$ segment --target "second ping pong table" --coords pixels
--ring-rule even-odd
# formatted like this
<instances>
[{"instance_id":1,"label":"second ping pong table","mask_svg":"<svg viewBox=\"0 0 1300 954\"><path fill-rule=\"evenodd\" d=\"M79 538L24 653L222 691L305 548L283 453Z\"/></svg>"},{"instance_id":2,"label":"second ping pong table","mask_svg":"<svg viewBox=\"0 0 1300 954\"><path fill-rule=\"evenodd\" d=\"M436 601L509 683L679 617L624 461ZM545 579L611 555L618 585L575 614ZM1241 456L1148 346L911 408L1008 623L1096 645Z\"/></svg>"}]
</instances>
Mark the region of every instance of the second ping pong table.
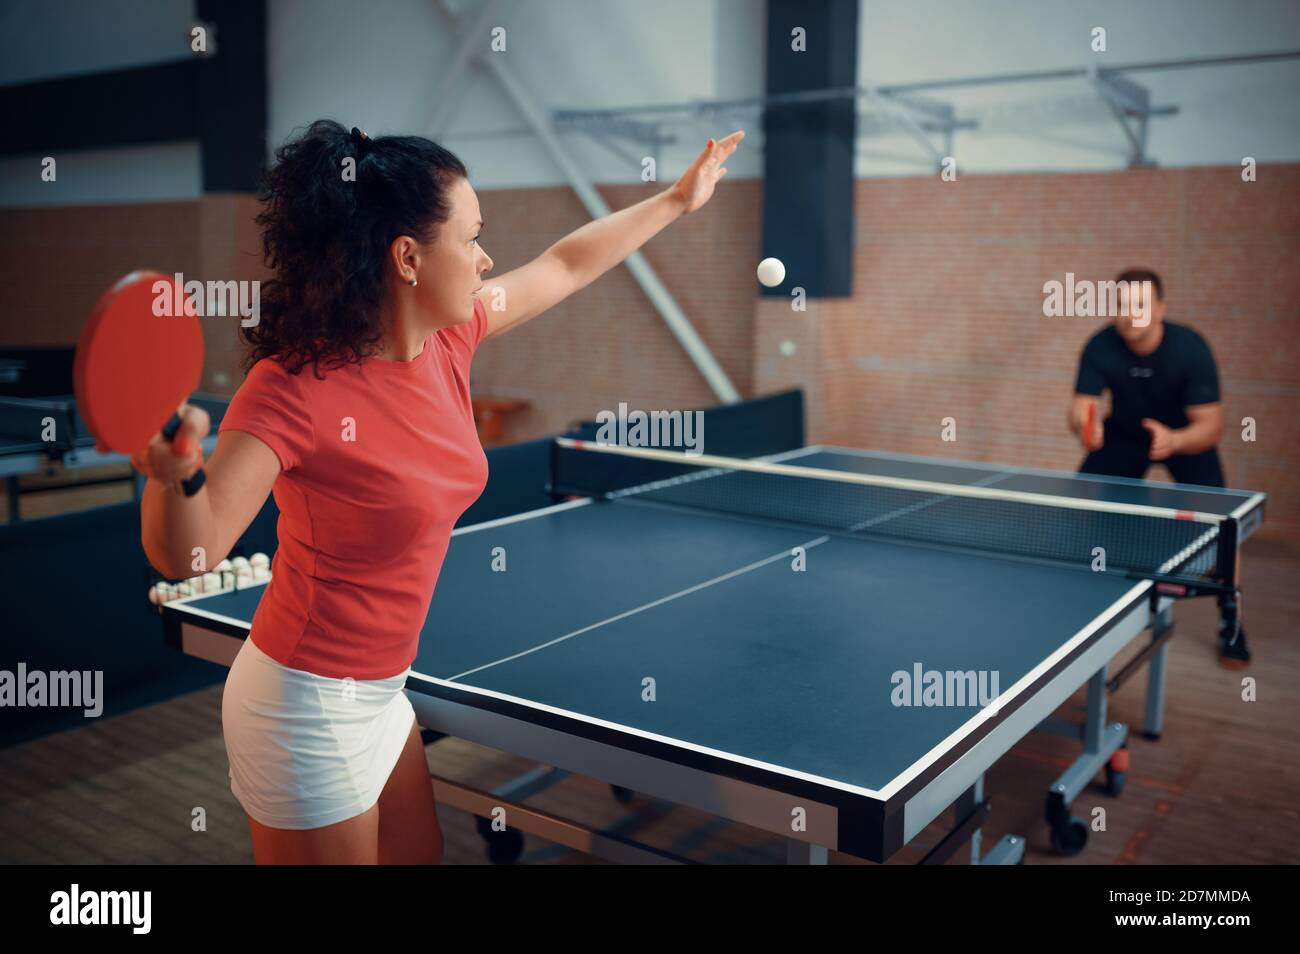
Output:
<instances>
[{"instance_id":1,"label":"second ping pong table","mask_svg":"<svg viewBox=\"0 0 1300 954\"><path fill-rule=\"evenodd\" d=\"M132 481L137 497L142 486L142 478L132 470L90 478L82 475L88 470L110 466L121 468L130 462L127 455L110 451L100 451L72 395L55 395L39 398L0 397L0 477L5 478L9 523L21 520L21 498L28 494ZM208 394L196 394L189 400L207 411L212 421L210 436L203 441L204 454L210 454L215 449L217 428L229 402L229 398ZM55 483L46 482L35 487L23 487L21 477L40 474L60 475L66 479Z\"/></svg>"},{"instance_id":2,"label":"second ping pong table","mask_svg":"<svg viewBox=\"0 0 1300 954\"><path fill-rule=\"evenodd\" d=\"M489 793L434 777L439 799L477 815L498 857L513 857L520 830L618 861L682 860L609 831L598 831L525 805L525 798L569 772L686 806L786 838L788 861L825 863L828 849L884 862L951 806L954 828L928 851L927 862L949 859L968 840L972 862L1015 862L1023 859L1024 838L1006 836L984 853L978 832L989 811L983 775L1027 733L1061 726L1049 717L1085 684L1087 719L1067 730L1082 742L1082 754L1047 792L1053 846L1068 855L1083 847L1088 827L1070 815L1070 802L1103 771L1112 795L1122 788L1127 726L1107 719L1108 664L1149 629L1146 731L1158 735L1174 586L1117 572L1095 572L1095 543L1171 568L1207 565L1215 530L1194 524L1185 544L1137 534L1109 511L1099 515L1071 507L1118 504L1224 516L1235 526L1239 543L1262 520L1264 495L812 446L762 460L779 467L901 481L896 491L869 486L867 510L839 496L797 500L798 489L762 483L764 476L710 468L689 480L650 481L604 499L583 499L455 530L406 687L422 727L525 757L537 770ZM193 597L162 608L167 641L184 652L229 666L267 584ZM1048 527L1043 546L1084 547L1076 562L1018 543L1035 535L1004 503L959 494L1051 495L1088 522L1084 534ZM942 696L937 705L899 690L899 678L939 673L943 686L973 688L983 676L998 676L995 700ZM711 506L687 505L654 489L685 484L710 489ZM991 508L981 540L973 539L971 507ZM508 832L494 832L486 821L503 809ZM733 501L772 494L762 509ZM988 550L989 540L1018 544L1005 553Z\"/></svg>"}]
</instances>

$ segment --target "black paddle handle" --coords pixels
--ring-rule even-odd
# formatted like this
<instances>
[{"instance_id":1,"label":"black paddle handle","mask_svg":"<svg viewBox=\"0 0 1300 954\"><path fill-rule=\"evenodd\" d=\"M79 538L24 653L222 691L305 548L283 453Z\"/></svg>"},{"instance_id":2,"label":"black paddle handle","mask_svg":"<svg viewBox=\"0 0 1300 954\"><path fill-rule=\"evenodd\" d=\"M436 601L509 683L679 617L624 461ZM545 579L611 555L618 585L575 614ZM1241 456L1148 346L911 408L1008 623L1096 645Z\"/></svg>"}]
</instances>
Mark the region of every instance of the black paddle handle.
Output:
<instances>
[{"instance_id":1,"label":"black paddle handle","mask_svg":"<svg viewBox=\"0 0 1300 954\"><path fill-rule=\"evenodd\" d=\"M190 477L180 482L183 491L186 497L193 497L205 483L206 478L204 470L201 466L198 471ZM182 421L180 415L174 413L162 430L162 435L170 444L181 425Z\"/></svg>"}]
</instances>

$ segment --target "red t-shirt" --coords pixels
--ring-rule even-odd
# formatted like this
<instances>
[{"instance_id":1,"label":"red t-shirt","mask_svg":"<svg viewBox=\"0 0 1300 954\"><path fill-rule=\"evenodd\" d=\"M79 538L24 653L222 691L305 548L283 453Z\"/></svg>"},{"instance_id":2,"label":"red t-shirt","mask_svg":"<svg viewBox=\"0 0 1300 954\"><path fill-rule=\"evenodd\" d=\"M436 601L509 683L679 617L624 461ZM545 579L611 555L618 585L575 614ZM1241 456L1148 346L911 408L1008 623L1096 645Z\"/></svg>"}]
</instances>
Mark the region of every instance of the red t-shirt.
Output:
<instances>
[{"instance_id":1,"label":"red t-shirt","mask_svg":"<svg viewBox=\"0 0 1300 954\"><path fill-rule=\"evenodd\" d=\"M411 666L454 523L485 488L488 464L476 432L469 391L469 364L488 327L485 306L476 299L472 321L431 333L417 358L404 362L372 358L325 372L319 381L310 365L292 376L274 358L257 361L229 405L219 431L240 430L258 437L278 455L282 469L272 489L280 512L271 579L252 620L251 636L258 648L285 666L335 678L380 679L396 675Z\"/></svg>"}]
</instances>

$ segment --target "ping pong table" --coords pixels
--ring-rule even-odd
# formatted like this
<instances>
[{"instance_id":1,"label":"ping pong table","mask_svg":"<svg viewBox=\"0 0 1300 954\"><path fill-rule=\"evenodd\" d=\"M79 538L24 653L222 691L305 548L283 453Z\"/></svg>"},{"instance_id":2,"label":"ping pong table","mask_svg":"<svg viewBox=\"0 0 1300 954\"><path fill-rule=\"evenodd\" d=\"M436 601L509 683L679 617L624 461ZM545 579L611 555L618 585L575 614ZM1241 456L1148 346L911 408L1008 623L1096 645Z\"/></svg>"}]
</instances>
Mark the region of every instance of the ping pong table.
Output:
<instances>
[{"instance_id":1,"label":"ping pong table","mask_svg":"<svg viewBox=\"0 0 1300 954\"><path fill-rule=\"evenodd\" d=\"M983 853L979 830L989 811L983 776L1017 742L1035 728L1069 732L1083 751L1047 792L1053 847L1066 855L1082 849L1089 828L1070 814L1070 803L1104 770L1109 794L1122 790L1128 726L1106 719L1111 660L1150 630L1137 659L1148 668L1146 732L1159 735L1173 596L1187 593L1166 576L1208 577L1262 521L1265 497L1258 494L815 446L744 463L779 469L778 475L712 467L455 530L406 687L421 727L524 757L540 767L491 793L433 776L437 798L477 815L496 859L514 858L525 830L582 851L625 862L681 861L667 852L530 807L525 799L570 772L695 809L783 837L791 863L826 863L828 849L884 862L951 807L955 823L923 859L942 863L968 842L973 863L1023 861L1024 839L1010 834ZM186 653L229 666L248 629L268 582L169 603L162 608L165 639ZM899 689L899 678L935 672L949 693L934 704ZM1059 722L1052 715L1084 685L1089 696L1082 725ZM994 700L954 698L973 676L998 675ZM1151 565L1150 578L1111 567L1098 573L1096 543L1117 563ZM1059 502L1064 518L1037 529L1033 524L1047 496ZM488 821L502 808L509 831L495 831Z\"/></svg>"},{"instance_id":2,"label":"ping pong table","mask_svg":"<svg viewBox=\"0 0 1300 954\"><path fill-rule=\"evenodd\" d=\"M0 476L5 477L9 522L21 520L21 499L24 495L134 480L137 495L142 484L135 472L94 477L81 476L81 472L100 467L129 463L129 458L121 453L99 451L72 395L56 395L40 398L0 397ZM207 410L212 419L211 433L202 446L206 455L215 448L215 433L229 399L213 395L196 394L190 400ZM23 487L22 476L63 474L66 479L56 483L44 483L37 487Z\"/></svg>"}]
</instances>

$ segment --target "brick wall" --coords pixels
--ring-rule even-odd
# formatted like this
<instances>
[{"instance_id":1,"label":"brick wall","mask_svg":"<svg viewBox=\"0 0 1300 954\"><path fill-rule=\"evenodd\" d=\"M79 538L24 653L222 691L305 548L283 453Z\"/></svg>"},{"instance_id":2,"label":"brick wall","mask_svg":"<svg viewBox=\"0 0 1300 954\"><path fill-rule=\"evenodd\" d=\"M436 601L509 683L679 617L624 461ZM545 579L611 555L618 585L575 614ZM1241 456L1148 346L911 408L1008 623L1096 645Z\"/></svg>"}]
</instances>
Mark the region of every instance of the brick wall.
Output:
<instances>
[{"instance_id":1,"label":"brick wall","mask_svg":"<svg viewBox=\"0 0 1300 954\"><path fill-rule=\"evenodd\" d=\"M1066 275L1103 280L1130 266L1154 267L1166 281L1167 318L1193 326L1208 339L1218 360L1229 428L1221 448L1230 484L1271 494L1267 530L1300 530L1300 213L1300 165L1261 165L1257 183L1242 183L1236 167L1131 170L1112 173L969 176L950 183L918 178L860 180L856 185L857 229L853 298L810 302L807 313L793 313L782 300L758 298L752 270L760 255L761 185L752 181L724 182L711 205L662 232L644 251L743 394L754 396L796 384L807 391L810 440L903 452L1041 467L1074 468L1082 454L1064 424L1080 348L1102 319L1042 317L1042 284ZM509 439L540 437L623 401L645 410L710 404L712 396L632 279L621 267L527 326L484 346L475 365L475 391L528 398L534 409L510 421ZM503 274L586 220L568 189L485 191L480 197L490 229L484 243ZM613 209L651 194L652 188L620 187L602 190ZM948 416L957 420L957 442L941 441L940 422ZM1240 420L1257 420L1258 441L1242 442ZM794 344L793 355L779 353L783 340ZM1158 466L1149 476L1168 479Z\"/></svg>"},{"instance_id":2,"label":"brick wall","mask_svg":"<svg viewBox=\"0 0 1300 954\"><path fill-rule=\"evenodd\" d=\"M643 251L740 391L749 397L799 385L807 392L811 441L1029 466L1073 468L1081 453L1063 423L1081 345L1099 325L1097 319L1041 317L1042 283L1066 275L1105 280L1126 266L1149 265L1165 278L1169 319L1190 324L1208 338L1219 362L1229 429L1222 446L1230 484L1271 494L1267 530L1300 530L1300 165L1261 165L1258 183L1243 184L1235 167L1072 174L969 176L952 183L917 178L860 180L856 186L857 239L853 298L810 302L807 313L795 314L781 299L759 298L753 270L761 253L761 183L741 180L722 183L712 203L658 235ZM156 261L207 277L263 278L251 196L208 196L199 202L8 211L0 236L7 253L1 281L9 291L3 337L10 344L72 343L88 308L106 285L140 261ZM624 402L643 411L708 405L716 399L624 267L619 267L537 320L483 346L474 368L475 394L527 399L532 408L507 420L506 440L541 437ZM500 274L522 264L588 218L568 188L482 191L480 199L488 226L483 240ZM210 336L205 388L229 393L239 379L233 332ZM658 185L602 188L610 207L623 208L663 188ZM1258 422L1258 442L1242 442L1239 421L1248 415ZM958 442L940 441L940 421L956 418Z\"/></svg>"},{"instance_id":3,"label":"brick wall","mask_svg":"<svg viewBox=\"0 0 1300 954\"><path fill-rule=\"evenodd\" d=\"M1269 524L1294 530L1300 525L1300 300L1300 166L1263 166L1259 182L1244 184L1234 167L1085 174L970 177L954 183L912 179L859 181L854 299L820 304L805 333L813 351L797 374L813 378L811 431L815 441L1059 469L1077 466L1082 452L1063 426L1080 349L1105 319L1042 317L1042 283L1071 271L1080 278L1107 279L1129 265L1153 267L1165 281L1168 319L1192 325L1208 339L1218 362L1228 427L1221 448L1230 485L1270 493ZM771 339L794 320L783 310L760 312L756 349L757 388L769 386L765 371L781 375ZM957 443L942 442L939 423L945 416L957 419ZM1257 441L1244 443L1240 421L1247 416L1257 421ZM1168 479L1163 466L1149 476Z\"/></svg>"},{"instance_id":4,"label":"brick wall","mask_svg":"<svg viewBox=\"0 0 1300 954\"><path fill-rule=\"evenodd\" d=\"M616 409L620 400L644 410L710 406L717 400L626 268L620 266L534 321L484 345L474 362L473 383L475 394L524 398L533 405L530 411L512 416L507 425L508 440L522 440L554 433L603 409ZM758 187L742 182L739 188L720 190L711 204L661 233L642 250L737 388L745 395L753 392L752 359L755 250L761 223ZM583 207L569 188L481 191L479 197L486 225L482 243L495 262L495 275L503 274L535 257L564 235L590 221ZM664 186L613 186L599 190L611 208L619 210L663 190Z\"/></svg>"},{"instance_id":5,"label":"brick wall","mask_svg":"<svg viewBox=\"0 0 1300 954\"><path fill-rule=\"evenodd\" d=\"M0 279L5 307L0 323L0 341L9 346L74 345L88 314L104 291L128 272L144 266L193 272L199 264L197 204L190 201L125 205L63 206L5 209L0 218Z\"/></svg>"}]
</instances>

